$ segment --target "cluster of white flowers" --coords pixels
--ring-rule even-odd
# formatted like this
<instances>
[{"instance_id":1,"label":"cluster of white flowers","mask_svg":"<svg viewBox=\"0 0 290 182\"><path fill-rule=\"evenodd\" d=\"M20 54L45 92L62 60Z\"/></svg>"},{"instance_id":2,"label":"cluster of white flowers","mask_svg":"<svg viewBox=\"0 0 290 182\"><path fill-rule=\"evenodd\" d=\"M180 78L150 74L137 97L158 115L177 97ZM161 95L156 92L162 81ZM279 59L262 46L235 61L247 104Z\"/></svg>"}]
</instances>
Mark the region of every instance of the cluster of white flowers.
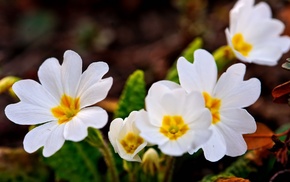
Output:
<instances>
[{"instance_id":1,"label":"cluster of white flowers","mask_svg":"<svg viewBox=\"0 0 290 182\"><path fill-rule=\"evenodd\" d=\"M149 145L158 145L159 149L165 154L173 156L180 156L187 152L192 154L201 148L207 160L216 161L225 156L238 156L243 154L248 150L242 134L253 133L256 129L255 119L243 108L250 106L257 100L261 91L260 81L255 78L244 80L246 67L243 63L233 64L219 78L216 64L212 55L205 50L199 49L194 52L194 64L182 57L177 60L177 68L180 84L169 81L158 81L151 86L145 99L145 109L134 111L125 119L117 118L111 122L109 133L109 139L115 151L124 159L130 161L142 161L138 153ZM88 135L87 127L101 128L106 125L108 118L107 112L103 109L93 105L106 97L112 85L112 78L101 79L108 71L108 65L103 62L92 63L82 74L82 61L79 55L72 51L65 51L64 60L61 66L56 58L47 59L40 67L38 73L40 83L32 80L22 80L15 83L12 88L21 101L15 104L8 105L5 110L6 115L13 123L28 125L40 125L28 132L24 139L24 148L29 154L43 146L43 156L50 156L60 149L66 140L81 141ZM271 12L269 6L262 2L254 6L254 0L239 0L230 13L230 28L226 30L226 36L229 44L237 58L243 61L267 65L275 65L282 55L289 50L290 40L288 36L280 36L284 28L283 23L271 18Z\"/></svg>"}]
</instances>

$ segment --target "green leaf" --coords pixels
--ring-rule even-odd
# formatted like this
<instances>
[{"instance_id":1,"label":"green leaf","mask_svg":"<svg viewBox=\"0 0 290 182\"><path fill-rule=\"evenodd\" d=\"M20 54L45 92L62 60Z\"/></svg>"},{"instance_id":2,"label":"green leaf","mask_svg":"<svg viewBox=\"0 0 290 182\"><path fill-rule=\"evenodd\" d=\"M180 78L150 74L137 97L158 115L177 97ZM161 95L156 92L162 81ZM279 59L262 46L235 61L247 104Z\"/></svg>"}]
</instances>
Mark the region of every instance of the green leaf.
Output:
<instances>
[{"instance_id":1,"label":"green leaf","mask_svg":"<svg viewBox=\"0 0 290 182\"><path fill-rule=\"evenodd\" d=\"M194 51L202 47L203 46L203 42L201 38L198 37L194 39L182 53L181 56L185 57L188 61L192 63L194 58L193 55ZM178 73L177 70L176 66L177 60L169 70L166 77L167 80L173 81L177 83L179 83Z\"/></svg>"},{"instance_id":2,"label":"green leaf","mask_svg":"<svg viewBox=\"0 0 290 182\"><path fill-rule=\"evenodd\" d=\"M55 173L55 177L58 182L63 180L71 182L76 182L83 181L81 182L100 181L105 181L105 176L107 168L99 151L94 147L93 147L84 141L76 143L70 141L66 141L63 147L56 153L52 156L48 158L43 158L44 163L46 163Z\"/></svg>"},{"instance_id":3,"label":"green leaf","mask_svg":"<svg viewBox=\"0 0 290 182\"><path fill-rule=\"evenodd\" d=\"M144 78L144 72L140 70L136 70L133 74L131 74L126 82L125 86L122 93L118 104L118 108L115 112L115 118L124 118L128 116L132 111L137 110L144 108L144 102L146 94L146 86Z\"/></svg>"}]
</instances>

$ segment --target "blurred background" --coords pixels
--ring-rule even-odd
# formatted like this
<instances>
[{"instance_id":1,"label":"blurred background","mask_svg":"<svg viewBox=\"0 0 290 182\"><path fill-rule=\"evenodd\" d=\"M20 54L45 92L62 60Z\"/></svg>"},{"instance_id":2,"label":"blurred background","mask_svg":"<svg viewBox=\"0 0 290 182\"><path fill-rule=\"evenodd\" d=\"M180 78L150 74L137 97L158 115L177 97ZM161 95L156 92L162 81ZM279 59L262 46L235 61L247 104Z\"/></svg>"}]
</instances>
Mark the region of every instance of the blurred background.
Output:
<instances>
[{"instance_id":1,"label":"blurred background","mask_svg":"<svg viewBox=\"0 0 290 182\"><path fill-rule=\"evenodd\" d=\"M113 86L109 93L108 98L117 100L122 91L125 82L129 75L137 69L142 69L145 73L146 82L148 87L154 82L165 78L167 71L177 59L185 47L197 36L203 39L205 49L212 52L219 47L226 44L224 30L228 26L229 12L236 1L228 0L217 1L213 0L78 0L0 0L0 79L10 75L37 80L37 70L44 60L50 57L55 57L62 62L63 53L70 48L80 54L84 62L84 69L93 61L106 61L109 65L110 69L106 77L112 76L114 80ZM288 52L282 57L277 66L273 67L247 64L246 78L257 77L262 81L262 94L258 101L248 109L258 122L262 122L274 130L281 125L289 122L290 117L289 106L272 103L271 91L274 87L289 80L290 72L281 68L281 64L290 56ZM16 101L6 94L1 94L0 99L0 147L21 147L24 136L27 132L28 127L16 125L8 120L4 114L4 109L6 105ZM271 7L274 17L284 22L286 27L283 34L290 35L290 2L285 0L267 0Z\"/></svg>"}]
</instances>

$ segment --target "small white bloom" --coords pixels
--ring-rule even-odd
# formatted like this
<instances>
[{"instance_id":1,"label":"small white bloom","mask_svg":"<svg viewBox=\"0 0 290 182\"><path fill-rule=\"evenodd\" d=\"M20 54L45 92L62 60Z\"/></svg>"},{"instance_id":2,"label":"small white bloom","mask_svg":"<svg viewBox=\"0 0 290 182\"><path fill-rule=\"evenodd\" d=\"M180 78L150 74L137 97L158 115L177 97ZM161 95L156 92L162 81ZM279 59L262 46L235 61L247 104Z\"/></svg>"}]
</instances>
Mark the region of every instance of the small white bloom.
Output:
<instances>
[{"instance_id":1,"label":"small white bloom","mask_svg":"<svg viewBox=\"0 0 290 182\"><path fill-rule=\"evenodd\" d=\"M80 56L74 52L69 50L64 53L64 60L62 66L56 58L48 58L39 68L38 73L39 79L41 84L35 81L27 79L16 82L12 88L20 100L18 103L8 105L5 109L5 113L8 118L16 124L27 125L41 125L28 132L24 139L24 148L27 152L31 153L43 146L43 155L47 157L52 155L61 148L65 140L80 141L84 139L88 134L87 127L101 128L107 123L108 117L107 112L98 106L88 107L104 99L112 85L112 78L101 79L108 70L108 65L103 62L92 63L83 74L82 71L82 61Z\"/></svg>"},{"instance_id":2,"label":"small white bloom","mask_svg":"<svg viewBox=\"0 0 290 182\"><path fill-rule=\"evenodd\" d=\"M248 133L253 133L256 129L256 124L254 118L242 107L246 107L252 104L258 99L261 89L260 82L257 78L252 78L246 81L243 80L246 69L245 65L241 63L235 64L228 68L226 72L222 74L217 82L217 67L213 57L211 54L204 50L198 50L194 52L194 64L190 63L183 57L179 58L177 65L178 73L181 85L187 92L198 91L204 95L205 105L210 111L212 116L210 129L212 130L213 134L207 142L202 146L206 159L210 161L216 161L220 159L225 155L232 156L238 156L243 154L247 151L247 147L242 135Z\"/></svg>"},{"instance_id":3,"label":"small white bloom","mask_svg":"<svg viewBox=\"0 0 290 182\"><path fill-rule=\"evenodd\" d=\"M138 154L147 144L147 141L145 140L139 135L140 133L139 129L135 126L135 123L139 114L139 111L132 111L129 116L123 120L124 119L118 118L114 119L111 123L110 128L108 133L109 139L116 153L117 153L121 156L120 157L128 161L136 161L141 162L141 159Z\"/></svg>"},{"instance_id":4,"label":"small white bloom","mask_svg":"<svg viewBox=\"0 0 290 182\"><path fill-rule=\"evenodd\" d=\"M268 4L261 2L254 6L254 0L239 0L230 12L230 21L229 30L228 27L225 31L227 39L228 44L232 49L237 58L245 62L254 63L258 64L271 66L276 65L281 56L289 50L290 46L290 40L289 36L279 36L283 31L285 27L281 21L272 18L271 10Z\"/></svg>"},{"instance_id":5,"label":"small white bloom","mask_svg":"<svg viewBox=\"0 0 290 182\"><path fill-rule=\"evenodd\" d=\"M201 147L201 145L209 139L211 132L209 129L211 117L210 113L204 106L204 101L201 93L197 92L186 93L186 91L177 84L167 81L160 81L153 84L149 90L145 99L146 107L146 111L141 112L141 118L135 123L141 132L140 135L150 143L153 144L157 144L161 151L165 154L173 156L180 156L187 152L192 153Z\"/></svg>"}]
</instances>

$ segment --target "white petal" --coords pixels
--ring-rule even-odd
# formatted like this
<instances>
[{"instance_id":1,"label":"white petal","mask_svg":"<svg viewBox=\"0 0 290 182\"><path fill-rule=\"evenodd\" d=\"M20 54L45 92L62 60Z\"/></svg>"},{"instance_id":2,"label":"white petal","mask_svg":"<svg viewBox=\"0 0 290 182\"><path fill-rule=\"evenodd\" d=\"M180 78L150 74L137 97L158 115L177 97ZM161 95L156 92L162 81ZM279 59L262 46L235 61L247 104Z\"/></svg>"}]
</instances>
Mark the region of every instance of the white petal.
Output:
<instances>
[{"instance_id":1,"label":"white petal","mask_svg":"<svg viewBox=\"0 0 290 182\"><path fill-rule=\"evenodd\" d=\"M89 87L81 93L79 93L80 99L80 107L83 108L94 104L102 100L107 96L108 92L112 85L113 80L110 76L110 78L103 79L98 82L95 83Z\"/></svg>"},{"instance_id":2,"label":"white petal","mask_svg":"<svg viewBox=\"0 0 290 182\"><path fill-rule=\"evenodd\" d=\"M154 100L159 101L164 94L168 92L172 92L170 91L177 88L181 88L180 85L179 85L175 83L170 81L162 80L163 81L158 81L152 84L153 85L149 88L147 97L151 97L153 101Z\"/></svg>"},{"instance_id":3,"label":"white petal","mask_svg":"<svg viewBox=\"0 0 290 182\"><path fill-rule=\"evenodd\" d=\"M283 53L285 53L289 51L290 47L290 37L288 36L280 36L278 39L280 40L274 42L278 44L276 45L279 46Z\"/></svg>"},{"instance_id":4,"label":"white petal","mask_svg":"<svg viewBox=\"0 0 290 182\"><path fill-rule=\"evenodd\" d=\"M254 11L255 15L260 17L261 18L271 18L272 16L271 8L270 7L267 3L263 2L260 2L254 6Z\"/></svg>"},{"instance_id":5,"label":"white petal","mask_svg":"<svg viewBox=\"0 0 290 182\"><path fill-rule=\"evenodd\" d=\"M250 58L252 63L253 62L257 64L263 65L272 66L276 65L279 60L282 56L282 51L279 47L271 45L265 45L267 46L262 46L258 47L258 46L252 50L249 56L249 60Z\"/></svg>"},{"instance_id":6,"label":"white petal","mask_svg":"<svg viewBox=\"0 0 290 182\"><path fill-rule=\"evenodd\" d=\"M82 121L83 124L87 127L91 127L99 129L104 127L107 123L108 119L108 115L106 111L103 109L99 107L89 107L81 110L75 117Z\"/></svg>"},{"instance_id":7,"label":"white petal","mask_svg":"<svg viewBox=\"0 0 290 182\"><path fill-rule=\"evenodd\" d=\"M190 149L188 148L184 149L183 146L182 146L177 142L179 141L173 140L168 140L167 142L163 143L164 144L158 146L162 152L163 153L167 155L174 156L180 156L185 153Z\"/></svg>"},{"instance_id":8,"label":"white petal","mask_svg":"<svg viewBox=\"0 0 290 182\"><path fill-rule=\"evenodd\" d=\"M26 103L22 102L17 102L19 103L8 105L5 109L5 113L9 120L10 120L17 124L26 125L31 125L38 124L49 121L55 120L54 116L52 114L49 109L43 108L39 106Z\"/></svg>"},{"instance_id":9,"label":"white petal","mask_svg":"<svg viewBox=\"0 0 290 182\"><path fill-rule=\"evenodd\" d=\"M233 157L239 156L245 153L247 149L247 146L242 136L242 134L238 133L234 130L233 130L225 125L222 124L221 129L222 127L221 131L223 134L226 144L226 155Z\"/></svg>"},{"instance_id":10,"label":"white petal","mask_svg":"<svg viewBox=\"0 0 290 182\"><path fill-rule=\"evenodd\" d=\"M48 157L52 155L60 149L63 145L65 141L63 134L64 132L64 127L63 123L62 125L57 124L57 127L52 130L50 136L48 137L44 146L43 153L44 157Z\"/></svg>"},{"instance_id":11,"label":"white petal","mask_svg":"<svg viewBox=\"0 0 290 182\"><path fill-rule=\"evenodd\" d=\"M209 112L208 109L205 108L205 104L204 99L201 93L199 92L190 92L185 99L184 103L181 104L184 104L178 107L180 107L182 111L182 115L186 121L190 123L198 119L203 111ZM209 117L211 121L211 113Z\"/></svg>"},{"instance_id":12,"label":"white petal","mask_svg":"<svg viewBox=\"0 0 290 182\"><path fill-rule=\"evenodd\" d=\"M141 115L136 123L136 127L140 130L140 136L146 140L148 142L154 144L162 144L164 143L169 139L161 133L160 132L160 127L152 125L149 121L149 119L146 112L144 110L141 114Z\"/></svg>"},{"instance_id":13,"label":"white petal","mask_svg":"<svg viewBox=\"0 0 290 182\"><path fill-rule=\"evenodd\" d=\"M217 76L217 68L216 64L212 55L206 51L201 49L194 51L194 63L192 64L183 58L179 58L178 62L177 63L177 67L180 83L183 88L188 92L190 92L194 90L202 91L206 91L210 93L211 93L214 86L216 82Z\"/></svg>"},{"instance_id":14,"label":"white petal","mask_svg":"<svg viewBox=\"0 0 290 182\"><path fill-rule=\"evenodd\" d=\"M252 21L253 26L248 26L247 29L242 32L242 33L244 36L245 41L251 43L254 48L256 44L266 42L264 41L270 38L277 37L283 32L283 31L285 27L283 23L281 21L272 19L270 20L262 20ZM258 24L260 26L255 26ZM269 30L270 31L265 31L265 30Z\"/></svg>"},{"instance_id":15,"label":"white petal","mask_svg":"<svg viewBox=\"0 0 290 182\"><path fill-rule=\"evenodd\" d=\"M61 68L62 78L62 82L64 90L66 94L72 97L75 97L80 79L82 71L82 59L76 52L69 50L64 53L64 60Z\"/></svg>"},{"instance_id":16,"label":"white petal","mask_svg":"<svg viewBox=\"0 0 290 182\"><path fill-rule=\"evenodd\" d=\"M223 124L234 130L238 133L243 134L247 134L255 132L257 127L254 119L246 110L242 109L226 109L228 110L224 110L220 111L221 118L221 122L223 122Z\"/></svg>"},{"instance_id":17,"label":"white petal","mask_svg":"<svg viewBox=\"0 0 290 182\"><path fill-rule=\"evenodd\" d=\"M24 150L29 153L32 153L39 149L40 147L44 146L49 136L51 135L52 131L56 129L57 125L57 123L55 122L51 122L38 126L27 133L25 137L24 138L23 144L24 146Z\"/></svg>"},{"instance_id":18,"label":"white petal","mask_svg":"<svg viewBox=\"0 0 290 182\"><path fill-rule=\"evenodd\" d=\"M226 144L223 135L219 132L217 128L212 127L212 131L213 131L212 135L208 141L203 145L202 144L202 148L204 152L204 154L206 159L212 162L215 162L219 160L225 155L226 151Z\"/></svg>"},{"instance_id":19,"label":"white petal","mask_svg":"<svg viewBox=\"0 0 290 182\"><path fill-rule=\"evenodd\" d=\"M38 76L41 83L46 90L53 96L54 96L57 101L59 101L61 98L64 92L62 87L61 78L61 67L58 60L54 58L49 58L41 65L38 71Z\"/></svg>"},{"instance_id":20,"label":"white petal","mask_svg":"<svg viewBox=\"0 0 290 182\"><path fill-rule=\"evenodd\" d=\"M223 75L222 75L216 87L215 94L216 97L221 99L222 103L221 107L224 108L237 108L246 107L252 104L259 98L261 91L261 84L259 80L255 78L252 78L246 81L239 81L237 77L236 79L233 74L225 74Z\"/></svg>"},{"instance_id":21,"label":"white petal","mask_svg":"<svg viewBox=\"0 0 290 182\"><path fill-rule=\"evenodd\" d=\"M243 79L246 71L246 67L245 65L241 63L236 63L238 64L234 64L229 67L226 72L232 74L237 75L242 81Z\"/></svg>"},{"instance_id":22,"label":"white petal","mask_svg":"<svg viewBox=\"0 0 290 182\"><path fill-rule=\"evenodd\" d=\"M108 131L108 136L109 140L113 147L116 153L117 151L118 153L117 146L117 141L119 134L120 131L123 125L123 119L119 118L117 118L113 120L110 124L109 133Z\"/></svg>"},{"instance_id":23,"label":"white petal","mask_svg":"<svg viewBox=\"0 0 290 182\"><path fill-rule=\"evenodd\" d=\"M12 87L13 90L22 102L24 102L35 105L45 108L50 108L54 107L59 104L59 101L55 100L40 84L35 81L31 80L23 80L16 82Z\"/></svg>"},{"instance_id":24,"label":"white petal","mask_svg":"<svg viewBox=\"0 0 290 182\"><path fill-rule=\"evenodd\" d=\"M85 139L88 134L87 127L83 122L83 121L76 117L73 118L73 119L64 124L65 125L64 130L64 137L66 140L70 140L76 142L78 142L84 139Z\"/></svg>"},{"instance_id":25,"label":"white petal","mask_svg":"<svg viewBox=\"0 0 290 182\"><path fill-rule=\"evenodd\" d=\"M91 64L90 64L86 71L81 75L81 79L79 85L78 91L78 95L79 95L87 90L93 85L100 81L104 75L108 72L109 68L107 63L103 62L96 62Z\"/></svg>"},{"instance_id":26,"label":"white petal","mask_svg":"<svg viewBox=\"0 0 290 182\"><path fill-rule=\"evenodd\" d=\"M200 148L209 140L212 135L212 131L208 129L204 130L200 130L194 131L194 133L193 137L195 140L191 143L191 147L189 151L188 150L189 154L194 154L192 153L196 151Z\"/></svg>"}]
</instances>

